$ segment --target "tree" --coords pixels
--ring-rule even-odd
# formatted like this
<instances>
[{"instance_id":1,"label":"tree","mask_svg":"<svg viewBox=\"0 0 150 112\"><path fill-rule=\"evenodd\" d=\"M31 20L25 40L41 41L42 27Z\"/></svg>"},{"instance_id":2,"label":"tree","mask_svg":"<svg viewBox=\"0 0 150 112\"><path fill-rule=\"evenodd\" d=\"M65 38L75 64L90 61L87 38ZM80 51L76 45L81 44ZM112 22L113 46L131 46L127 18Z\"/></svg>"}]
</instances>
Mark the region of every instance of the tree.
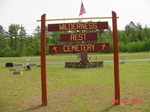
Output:
<instances>
[{"instance_id":1,"label":"tree","mask_svg":"<svg viewBox=\"0 0 150 112\"><path fill-rule=\"evenodd\" d=\"M34 55L40 55L40 39L41 31L41 27L38 25L34 30L33 36L33 40L32 47L34 50Z\"/></svg>"},{"instance_id":2,"label":"tree","mask_svg":"<svg viewBox=\"0 0 150 112\"><path fill-rule=\"evenodd\" d=\"M19 32L19 47L20 45L19 50L20 56L24 55L24 52L22 51L25 51L25 44L26 34L26 30L25 29L21 24Z\"/></svg>"},{"instance_id":3,"label":"tree","mask_svg":"<svg viewBox=\"0 0 150 112\"><path fill-rule=\"evenodd\" d=\"M121 43L126 44L127 42L127 36L125 32L126 31L119 31L118 34L119 42L123 42Z\"/></svg>"},{"instance_id":4,"label":"tree","mask_svg":"<svg viewBox=\"0 0 150 112\"><path fill-rule=\"evenodd\" d=\"M4 30L2 25L0 25L0 53L2 56L3 47L4 49L7 43L6 42L5 34L5 30Z\"/></svg>"},{"instance_id":5,"label":"tree","mask_svg":"<svg viewBox=\"0 0 150 112\"><path fill-rule=\"evenodd\" d=\"M132 32L133 34L134 29L135 31L136 25L134 24L135 23L131 21L128 26L127 24L125 27L125 32L128 37Z\"/></svg>"},{"instance_id":6,"label":"tree","mask_svg":"<svg viewBox=\"0 0 150 112\"><path fill-rule=\"evenodd\" d=\"M11 52L14 51L16 51L18 47L18 34L20 26L19 24L12 24L9 26L8 33L10 37L10 44Z\"/></svg>"},{"instance_id":7,"label":"tree","mask_svg":"<svg viewBox=\"0 0 150 112\"><path fill-rule=\"evenodd\" d=\"M62 32L55 32L51 35L53 36L50 38L50 44L55 45L60 43L59 39L60 41L60 33Z\"/></svg>"},{"instance_id":8,"label":"tree","mask_svg":"<svg viewBox=\"0 0 150 112\"><path fill-rule=\"evenodd\" d=\"M5 32L5 30L4 30L2 25L0 25L0 36L3 36Z\"/></svg>"},{"instance_id":9,"label":"tree","mask_svg":"<svg viewBox=\"0 0 150 112\"><path fill-rule=\"evenodd\" d=\"M34 41L34 37L32 35L28 35L27 37L26 35L25 44L25 55L27 56L31 56L35 54L35 49L32 47L34 47L33 43Z\"/></svg>"},{"instance_id":10,"label":"tree","mask_svg":"<svg viewBox=\"0 0 150 112\"><path fill-rule=\"evenodd\" d=\"M4 46L3 42L4 44L4 34L5 30L4 32L3 26L0 25L0 52Z\"/></svg>"},{"instance_id":11,"label":"tree","mask_svg":"<svg viewBox=\"0 0 150 112\"><path fill-rule=\"evenodd\" d=\"M41 27L38 25L34 30L34 34L33 32L34 37L36 37L40 38L40 35L41 31L40 33Z\"/></svg>"},{"instance_id":12,"label":"tree","mask_svg":"<svg viewBox=\"0 0 150 112\"><path fill-rule=\"evenodd\" d=\"M131 21L128 26L127 24L125 27L125 32L127 36L127 40L130 42L137 41L136 37L135 36L136 30L135 32L136 26L134 23L134 22Z\"/></svg>"}]
</instances>

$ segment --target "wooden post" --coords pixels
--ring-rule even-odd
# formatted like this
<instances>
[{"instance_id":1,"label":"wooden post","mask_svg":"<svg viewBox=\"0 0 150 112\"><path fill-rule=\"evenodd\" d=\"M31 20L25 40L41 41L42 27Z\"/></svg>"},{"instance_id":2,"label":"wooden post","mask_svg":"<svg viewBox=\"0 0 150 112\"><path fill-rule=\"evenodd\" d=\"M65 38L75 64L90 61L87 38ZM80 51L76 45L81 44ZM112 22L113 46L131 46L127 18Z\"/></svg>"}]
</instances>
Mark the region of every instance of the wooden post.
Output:
<instances>
[{"instance_id":1,"label":"wooden post","mask_svg":"<svg viewBox=\"0 0 150 112\"><path fill-rule=\"evenodd\" d=\"M117 23L117 17L115 12L113 10L112 13L112 18L113 32L113 38L114 52L114 79L115 93L115 105L121 104L120 103L120 89L119 74L119 64L118 49L118 38Z\"/></svg>"},{"instance_id":2,"label":"wooden post","mask_svg":"<svg viewBox=\"0 0 150 112\"><path fill-rule=\"evenodd\" d=\"M47 94L46 79L46 42L45 33L46 33L45 29L46 31L45 26L46 14L43 14L41 17L41 82L42 96L42 105L45 106L47 105Z\"/></svg>"}]
</instances>

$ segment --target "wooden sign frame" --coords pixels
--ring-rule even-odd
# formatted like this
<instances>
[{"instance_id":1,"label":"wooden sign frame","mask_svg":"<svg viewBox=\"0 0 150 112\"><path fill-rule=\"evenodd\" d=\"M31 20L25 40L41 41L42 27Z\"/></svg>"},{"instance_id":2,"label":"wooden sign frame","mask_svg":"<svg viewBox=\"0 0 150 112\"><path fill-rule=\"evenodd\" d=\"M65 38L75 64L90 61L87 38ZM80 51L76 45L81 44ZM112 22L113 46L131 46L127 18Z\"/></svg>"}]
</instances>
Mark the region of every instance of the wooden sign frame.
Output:
<instances>
[{"instance_id":1,"label":"wooden sign frame","mask_svg":"<svg viewBox=\"0 0 150 112\"><path fill-rule=\"evenodd\" d=\"M99 17L91 18L92 19L112 19L113 33L113 37L114 53L114 85L115 99L114 97L115 101L115 105L121 104L120 103L120 89L119 72L119 65L118 48L118 39L117 22L117 18L119 17L117 17L115 12L113 10L112 13L112 17L101 17L97 18ZM46 14L44 14L41 16L41 20L39 20L37 21L41 21L41 81L42 97L42 105L45 106L47 105L47 92L46 75L46 47L45 49L46 44L46 40L45 36L46 34L46 30L45 25L46 27L46 21L51 21L50 20L46 20ZM66 20L78 20L82 18L69 18L67 19ZM58 20L64 20L64 19L52 19L52 20L53 21ZM83 18L86 19L90 19L88 18Z\"/></svg>"}]
</instances>

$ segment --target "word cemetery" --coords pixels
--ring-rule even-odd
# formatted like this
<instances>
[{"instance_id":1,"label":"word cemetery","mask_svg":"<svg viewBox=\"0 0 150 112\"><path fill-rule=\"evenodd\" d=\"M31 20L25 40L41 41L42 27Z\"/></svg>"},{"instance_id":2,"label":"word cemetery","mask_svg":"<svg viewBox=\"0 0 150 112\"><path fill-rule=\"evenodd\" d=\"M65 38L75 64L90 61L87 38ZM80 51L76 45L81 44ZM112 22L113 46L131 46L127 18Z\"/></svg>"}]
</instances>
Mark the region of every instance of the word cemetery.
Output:
<instances>
[{"instance_id":1,"label":"word cemetery","mask_svg":"<svg viewBox=\"0 0 150 112\"><path fill-rule=\"evenodd\" d=\"M60 52L58 53L62 53L77 52L87 52L98 51L102 50L102 51L110 49L109 48L109 43L98 43L94 44L81 44L67 45L59 45L49 46L49 52L55 53Z\"/></svg>"}]
</instances>

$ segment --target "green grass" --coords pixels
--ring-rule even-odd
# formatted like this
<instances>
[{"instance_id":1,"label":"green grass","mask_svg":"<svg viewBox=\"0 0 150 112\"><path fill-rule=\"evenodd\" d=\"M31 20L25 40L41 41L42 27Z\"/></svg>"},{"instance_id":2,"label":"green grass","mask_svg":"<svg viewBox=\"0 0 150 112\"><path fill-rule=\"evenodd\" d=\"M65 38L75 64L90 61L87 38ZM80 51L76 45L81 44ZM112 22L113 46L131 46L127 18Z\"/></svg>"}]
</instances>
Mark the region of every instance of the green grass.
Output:
<instances>
[{"instance_id":1,"label":"green grass","mask_svg":"<svg viewBox=\"0 0 150 112\"><path fill-rule=\"evenodd\" d=\"M23 75L13 75L9 68L0 67L0 112L44 112L150 112L150 72L149 67L150 69L150 64L147 60L142 62L127 62L126 64L120 65L120 78L121 104L117 106L112 106L111 102L114 98L114 90L113 63L109 62L105 63L103 68L74 69L64 68L64 65L47 65L47 81L48 105L45 107L41 106L41 85L40 68L36 67L32 67L32 71L25 71L22 67ZM121 55L132 58L133 57L137 59L145 56L146 57L145 53L136 53L132 55L130 54L121 54ZM52 58L55 58L57 60L61 60L59 55L54 55L52 56L48 56L47 60L51 61ZM142 104L136 103L138 104L129 104L133 99L138 100L142 100ZM29 57L38 62L37 57ZM105 57L107 56L112 58L112 54L106 54ZM129 102L125 105L122 101L125 100ZM23 57L21 57L20 61L26 59ZM3 58L1 60L7 60L7 58ZM11 58L16 61L17 58ZM95 54L91 54L92 56L97 55ZM99 55L103 58L104 55Z\"/></svg>"},{"instance_id":2,"label":"green grass","mask_svg":"<svg viewBox=\"0 0 150 112\"><path fill-rule=\"evenodd\" d=\"M77 54L56 54L54 55L47 55L46 58L47 62L59 62L74 61L78 61L77 58ZM20 63L25 63L28 61L25 59L30 59L29 63L30 62L39 62L40 60L40 56L35 56L33 57L12 57L0 58L0 63L13 62L17 63L22 62ZM150 59L150 52L144 52L140 53L120 53L119 56L120 60L125 58L128 59ZM99 53L90 53L89 52L88 57L90 61L99 60L113 60L113 55L112 53L108 54L110 53L103 54Z\"/></svg>"}]
</instances>

